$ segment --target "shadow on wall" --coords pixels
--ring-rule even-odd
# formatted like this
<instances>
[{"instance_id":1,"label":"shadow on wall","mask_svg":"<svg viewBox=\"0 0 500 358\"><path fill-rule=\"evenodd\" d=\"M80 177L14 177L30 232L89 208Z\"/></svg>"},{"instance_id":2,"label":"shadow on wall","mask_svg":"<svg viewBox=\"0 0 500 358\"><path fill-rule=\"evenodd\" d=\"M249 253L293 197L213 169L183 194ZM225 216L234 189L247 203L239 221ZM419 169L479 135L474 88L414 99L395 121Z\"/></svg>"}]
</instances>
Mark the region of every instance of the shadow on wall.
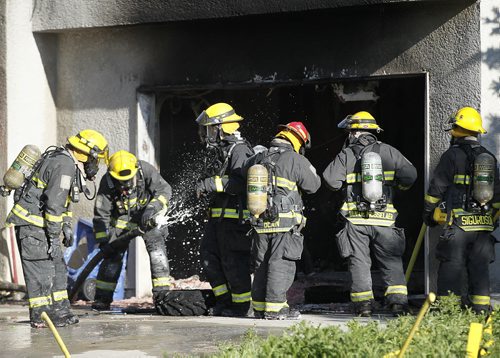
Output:
<instances>
[{"instance_id":1,"label":"shadow on wall","mask_svg":"<svg viewBox=\"0 0 500 358\"><path fill-rule=\"evenodd\" d=\"M495 69L500 70L500 46L498 47L492 47L488 48L486 52L482 56L482 60L488 65L489 69ZM490 24L495 26L492 30L490 34L491 36L500 35L500 8L496 7L493 10L494 14L492 18L485 18L484 21L485 24ZM500 78L497 80L493 80L490 89L500 96Z\"/></svg>"},{"instance_id":2,"label":"shadow on wall","mask_svg":"<svg viewBox=\"0 0 500 358\"><path fill-rule=\"evenodd\" d=\"M500 70L500 46L495 47L489 47L482 55L482 61L487 65L490 70ZM493 13L492 17L483 19L485 25L491 25L492 29L489 36L499 36L500 40L500 8L496 7L493 9ZM500 113L487 113L484 118L488 124L488 132L492 134L500 135ZM489 89L500 98L500 78L492 79L492 82ZM486 138L485 145L489 146L493 148L497 147L496 136L491 136ZM498 153L499 149L498 147L496 151Z\"/></svg>"}]
</instances>

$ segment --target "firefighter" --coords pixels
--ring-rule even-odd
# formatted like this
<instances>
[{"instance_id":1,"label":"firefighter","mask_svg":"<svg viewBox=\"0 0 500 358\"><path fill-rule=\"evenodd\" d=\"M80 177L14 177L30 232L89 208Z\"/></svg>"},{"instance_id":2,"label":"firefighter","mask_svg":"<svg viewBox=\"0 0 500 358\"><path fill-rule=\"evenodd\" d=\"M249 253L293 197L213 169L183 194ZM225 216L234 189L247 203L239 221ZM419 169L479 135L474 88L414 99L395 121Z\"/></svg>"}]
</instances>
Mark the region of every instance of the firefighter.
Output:
<instances>
[{"instance_id":1,"label":"firefighter","mask_svg":"<svg viewBox=\"0 0 500 358\"><path fill-rule=\"evenodd\" d=\"M306 219L303 215L303 202L301 196L301 192L309 194L315 193L321 185L321 180L313 166L304 155L305 149L310 147L311 141L310 135L303 123L299 122L292 122L278 127L279 131L271 142L269 150L257 154L245 163L245 170L256 164L260 164L266 167L269 177L270 186L268 204L266 211L260 215L259 219L252 221L254 231L253 246L253 256L254 278L252 290L252 304L255 318L260 318L272 320L285 319L298 319L300 315L299 311L290 308L287 303L287 292L294 280L296 268L296 261L300 260L303 249L303 236L300 231L305 225Z\"/></svg>"},{"instance_id":2,"label":"firefighter","mask_svg":"<svg viewBox=\"0 0 500 358\"><path fill-rule=\"evenodd\" d=\"M245 220L248 216L244 184L241 174L242 163L254 153L251 146L241 135L239 131L239 122L243 120L228 103L218 103L209 107L199 115L196 121L199 126L201 140L210 149L216 153L214 170L196 183L196 189L199 196L213 193L210 203L210 212L200 249L203 267L206 273L216 299L216 305L210 310L209 314L227 316L245 316L249 313L251 298L250 254L251 241L246 235L250 228Z\"/></svg>"},{"instance_id":3,"label":"firefighter","mask_svg":"<svg viewBox=\"0 0 500 358\"><path fill-rule=\"evenodd\" d=\"M494 261L494 239L490 234L494 227L492 210L500 208L500 193L498 169L495 157L479 144L478 136L487 132L483 127L481 115L470 106L459 109L449 120L447 129L451 135L451 144L448 150L442 155L433 175L425 197L423 218L425 223L431 227L436 226L441 212L443 217L443 231L436 249L436 257L440 261L437 282L438 296L446 295L450 292L462 297L463 282L467 281L468 297L464 297L464 303L471 305L475 312L488 311L490 307L489 264Z\"/></svg>"},{"instance_id":4,"label":"firefighter","mask_svg":"<svg viewBox=\"0 0 500 358\"><path fill-rule=\"evenodd\" d=\"M376 134L382 131L371 114L365 110L346 117L337 127L347 130L349 134L344 147L323 173L323 178L330 189L336 191L341 190L345 193L343 205L340 210L345 226L337 235L336 239L341 257L348 259L348 269L352 277L352 283L350 296L357 314L367 317L371 315L374 297L370 270L372 253L380 268L383 281L386 287L385 294L386 301L394 315L399 315L408 308L407 289L402 261L405 245L404 229L395 226L397 211L393 204L394 189L407 190L413 185L417 177L416 169L398 150L377 140ZM369 169L378 171L370 174Z\"/></svg>"},{"instance_id":5,"label":"firefighter","mask_svg":"<svg viewBox=\"0 0 500 358\"><path fill-rule=\"evenodd\" d=\"M165 243L168 233L167 225L160 226L156 225L156 216L165 215L171 195L171 187L161 176L157 169L147 162L136 158L133 154L121 149L110 157L108 171L101 180L94 208L93 226L96 240L104 254L104 259L100 266L96 281L96 292L92 308L98 310L109 310L122 266L123 257L128 247L129 242L125 242L116 249L111 248L110 242L116 241L119 235L138 228L142 234L149 256L152 279L153 300L158 312L162 312L161 305L171 286L171 280Z\"/></svg>"},{"instance_id":6,"label":"firefighter","mask_svg":"<svg viewBox=\"0 0 500 358\"><path fill-rule=\"evenodd\" d=\"M84 180L93 180L98 171L100 161L107 161L108 145L106 140L99 132L92 130L83 130L77 134L68 138L65 146L48 148L34 167L33 174L28 177L22 187L16 191L14 205L6 220L8 226L15 226L16 233L28 295L30 321L32 328L41 328L46 326L41 317L42 312L47 313L57 327L78 323L79 319L70 309L67 290L67 271L61 247L60 236L63 232L63 245L67 247L72 245L73 237L71 221L72 217L70 202L78 202L81 192L88 194Z\"/></svg>"}]
</instances>

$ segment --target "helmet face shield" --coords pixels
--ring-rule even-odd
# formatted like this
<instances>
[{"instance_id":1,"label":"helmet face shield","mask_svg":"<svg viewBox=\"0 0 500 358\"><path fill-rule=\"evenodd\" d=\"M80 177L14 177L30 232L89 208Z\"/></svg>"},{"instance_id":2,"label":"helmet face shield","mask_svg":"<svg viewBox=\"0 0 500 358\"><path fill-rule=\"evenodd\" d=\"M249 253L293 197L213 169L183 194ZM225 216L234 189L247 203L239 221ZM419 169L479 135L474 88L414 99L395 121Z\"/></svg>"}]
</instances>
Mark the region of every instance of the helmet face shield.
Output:
<instances>
[{"instance_id":1,"label":"helmet face shield","mask_svg":"<svg viewBox=\"0 0 500 358\"><path fill-rule=\"evenodd\" d=\"M206 126L208 124L208 120L209 118L206 112L207 111L203 111L196 119L196 123L201 126Z\"/></svg>"},{"instance_id":2,"label":"helmet face shield","mask_svg":"<svg viewBox=\"0 0 500 358\"><path fill-rule=\"evenodd\" d=\"M199 136L202 143L206 144L208 146L216 146L218 143L220 139L219 126L215 125L208 125L206 126L200 125L198 131Z\"/></svg>"},{"instance_id":3,"label":"helmet face shield","mask_svg":"<svg viewBox=\"0 0 500 358\"><path fill-rule=\"evenodd\" d=\"M106 148L98 154L98 162L99 164L103 164L107 166L109 163L109 149L107 145Z\"/></svg>"},{"instance_id":4,"label":"helmet face shield","mask_svg":"<svg viewBox=\"0 0 500 358\"><path fill-rule=\"evenodd\" d=\"M338 123L337 127L340 129L347 129L349 124L350 124L350 120L351 116L349 115L340 122Z\"/></svg>"}]
</instances>

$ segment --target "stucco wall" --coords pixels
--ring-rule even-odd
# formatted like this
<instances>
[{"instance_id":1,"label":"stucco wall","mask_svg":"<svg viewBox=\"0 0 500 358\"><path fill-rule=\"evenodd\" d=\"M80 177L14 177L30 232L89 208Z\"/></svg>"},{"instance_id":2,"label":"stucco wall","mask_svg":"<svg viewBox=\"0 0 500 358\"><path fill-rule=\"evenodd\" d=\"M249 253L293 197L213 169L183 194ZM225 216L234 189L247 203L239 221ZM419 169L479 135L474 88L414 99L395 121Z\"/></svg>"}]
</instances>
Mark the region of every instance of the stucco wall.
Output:
<instances>
[{"instance_id":1,"label":"stucco wall","mask_svg":"<svg viewBox=\"0 0 500 358\"><path fill-rule=\"evenodd\" d=\"M6 13L6 2L2 1L0 4L0 172L4 172L7 168L7 136L7 103L6 99L7 95L6 90L7 85L6 80ZM0 199L0 220L3 214L6 210L7 201L4 199Z\"/></svg>"},{"instance_id":2,"label":"stucco wall","mask_svg":"<svg viewBox=\"0 0 500 358\"><path fill-rule=\"evenodd\" d=\"M481 73L481 111L486 127L489 132L483 139L483 143L486 147L500 158L500 54L500 2L493 0L481 0L481 50L482 54ZM492 285L493 292L500 292L500 266L497 261L490 266L490 274ZM496 257L500 259L500 245L496 244Z\"/></svg>"},{"instance_id":3,"label":"stucco wall","mask_svg":"<svg viewBox=\"0 0 500 358\"><path fill-rule=\"evenodd\" d=\"M59 31L65 29L70 29L155 23L201 19L232 17L265 14L318 10L355 6L363 6L390 3L420 2L425 0L339 0L334 1L322 0L255 0L251 1L239 0L235 1L219 0L196 1L190 0L41 0L33 1L34 10L33 27L34 31ZM450 0L427 0L435 3L442 2L451 2ZM455 0L453 2L471 2L466 0Z\"/></svg>"},{"instance_id":4,"label":"stucco wall","mask_svg":"<svg viewBox=\"0 0 500 358\"><path fill-rule=\"evenodd\" d=\"M53 61L47 60L53 66L44 66L40 53L31 30L32 10L32 0L8 0L1 2L1 7L0 55L0 171L1 177L23 146L29 143L37 145L42 150L48 146L56 143L56 111L53 97L49 85L55 70ZM0 198L0 222L4 223L7 211L12 207L12 199ZM8 254L4 241L0 249L0 258L3 262L7 262ZM51 39L43 46L54 47L53 35ZM22 275L19 266L18 271L20 281L22 281ZM2 232L1 240L5 241L6 233ZM4 272L3 279L11 280ZM10 246L11 241L6 239Z\"/></svg>"},{"instance_id":5,"label":"stucco wall","mask_svg":"<svg viewBox=\"0 0 500 358\"><path fill-rule=\"evenodd\" d=\"M354 11L344 9L313 15L262 17L259 21L239 19L128 28L102 29L68 32L59 35L57 97L59 133L59 140L79 129L93 127L112 137L111 150L132 148L134 133L128 130L135 117L136 90L139 85L190 85L216 83L237 83L267 80L283 81L312 78L337 78L428 71L430 80L430 127L431 165L435 164L440 154L448 146L448 139L440 128L440 121L461 105L480 106L480 64L479 13L478 5L436 5L415 3L411 5L374 6ZM404 104L397 103L402 113L404 118Z\"/></svg>"}]
</instances>

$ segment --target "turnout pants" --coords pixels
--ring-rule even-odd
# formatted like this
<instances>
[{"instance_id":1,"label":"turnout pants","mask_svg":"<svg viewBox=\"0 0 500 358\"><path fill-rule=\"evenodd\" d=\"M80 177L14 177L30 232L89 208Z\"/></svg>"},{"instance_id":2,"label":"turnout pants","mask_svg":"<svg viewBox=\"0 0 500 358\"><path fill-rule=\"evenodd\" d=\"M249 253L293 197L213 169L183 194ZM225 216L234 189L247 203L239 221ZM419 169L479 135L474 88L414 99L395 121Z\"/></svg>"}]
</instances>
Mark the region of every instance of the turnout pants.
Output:
<instances>
[{"instance_id":1,"label":"turnout pants","mask_svg":"<svg viewBox=\"0 0 500 358\"><path fill-rule=\"evenodd\" d=\"M158 292L170 289L171 284L171 280L165 240L168 235L168 229L165 227L160 229L156 228L148 231L142 236L150 259L150 266L152 278L153 294L154 298ZM123 257L128 246L120 250L110 257L104 259L100 266L97 277L96 284L96 288L95 301L110 303L113 301L113 296L120 274L123 262Z\"/></svg>"},{"instance_id":2,"label":"turnout pants","mask_svg":"<svg viewBox=\"0 0 500 358\"><path fill-rule=\"evenodd\" d=\"M407 287L402 262L402 257L405 247L405 238L403 229L392 226L388 227L361 225L355 225L347 221L345 226L337 236L337 240L344 243L344 247L348 252L340 253L344 257L348 257L348 267L352 277L351 296L351 301L358 305L371 301L374 297L372 289L371 268L372 263L370 253L372 252L377 262L381 272L383 282L386 288L385 295L388 304L398 304L407 305Z\"/></svg>"},{"instance_id":3,"label":"turnout pants","mask_svg":"<svg viewBox=\"0 0 500 358\"><path fill-rule=\"evenodd\" d=\"M254 279L252 289L252 303L254 311L262 313L269 312L278 312L283 308L288 307L286 295L294 280L296 268L296 261L300 259L303 248L303 236L298 232L289 231L284 233L260 234L255 234L253 245Z\"/></svg>"},{"instance_id":4,"label":"turnout pants","mask_svg":"<svg viewBox=\"0 0 500 358\"><path fill-rule=\"evenodd\" d=\"M447 295L449 291L459 296L463 295L462 288L465 281L468 287L468 301L473 304L474 309L481 310L488 310L490 306L490 297L489 264L495 260L494 240L490 232L480 231L465 232L454 224L446 228L440 239L436 249L436 256L440 263L438 271L438 295Z\"/></svg>"},{"instance_id":5,"label":"turnout pants","mask_svg":"<svg viewBox=\"0 0 500 358\"><path fill-rule=\"evenodd\" d=\"M47 254L49 248L48 241L43 228L31 225L16 227L16 234L28 296L30 319L31 322L41 322L40 316L43 311L50 315L54 314L58 317L62 317L70 313L70 303L68 299L67 286L67 270L61 247L61 243L57 241L52 244L52 252L50 256Z\"/></svg>"},{"instance_id":6,"label":"turnout pants","mask_svg":"<svg viewBox=\"0 0 500 358\"><path fill-rule=\"evenodd\" d=\"M231 303L237 307L250 307L251 295L251 279L250 260L251 238L247 237L247 233L250 229L250 225L241 225L234 219L221 219L215 218L209 220L202 240L200 249L203 267L218 303Z\"/></svg>"}]
</instances>

